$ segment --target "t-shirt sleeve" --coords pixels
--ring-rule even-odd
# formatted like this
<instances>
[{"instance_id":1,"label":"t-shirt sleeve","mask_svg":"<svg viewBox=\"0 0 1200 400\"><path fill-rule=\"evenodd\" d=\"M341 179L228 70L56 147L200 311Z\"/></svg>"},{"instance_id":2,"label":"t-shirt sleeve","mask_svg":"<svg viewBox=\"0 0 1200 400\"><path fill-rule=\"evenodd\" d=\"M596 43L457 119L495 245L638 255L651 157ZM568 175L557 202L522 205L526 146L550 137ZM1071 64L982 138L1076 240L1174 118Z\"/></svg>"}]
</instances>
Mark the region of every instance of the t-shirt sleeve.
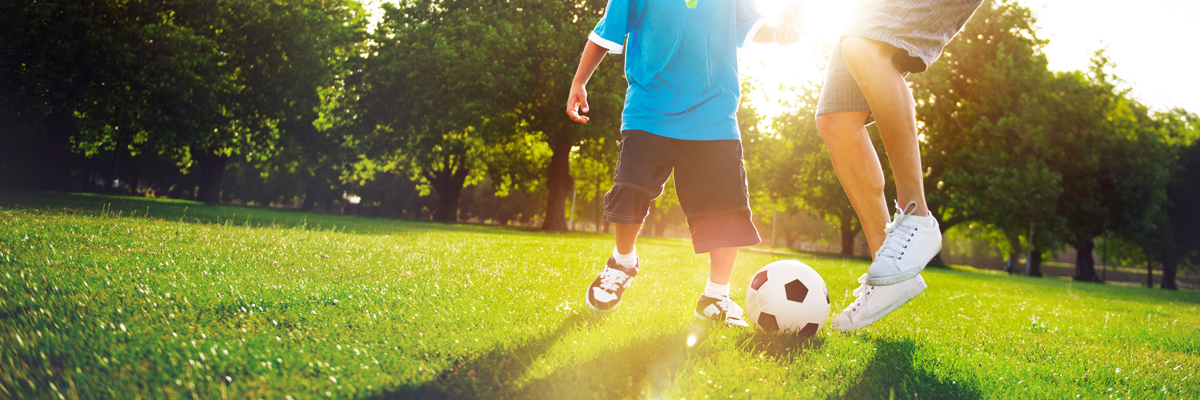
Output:
<instances>
[{"instance_id":1,"label":"t-shirt sleeve","mask_svg":"<svg viewBox=\"0 0 1200 400\"><path fill-rule=\"evenodd\" d=\"M751 41L761 27L765 24L766 20L759 11L755 0L737 0L736 12L736 16L738 47L742 47Z\"/></svg>"},{"instance_id":2,"label":"t-shirt sleeve","mask_svg":"<svg viewBox=\"0 0 1200 400\"><path fill-rule=\"evenodd\" d=\"M622 54L626 35L632 31L638 22L638 17L636 0L609 0L602 18L589 36L589 40L606 49L613 54Z\"/></svg>"}]
</instances>

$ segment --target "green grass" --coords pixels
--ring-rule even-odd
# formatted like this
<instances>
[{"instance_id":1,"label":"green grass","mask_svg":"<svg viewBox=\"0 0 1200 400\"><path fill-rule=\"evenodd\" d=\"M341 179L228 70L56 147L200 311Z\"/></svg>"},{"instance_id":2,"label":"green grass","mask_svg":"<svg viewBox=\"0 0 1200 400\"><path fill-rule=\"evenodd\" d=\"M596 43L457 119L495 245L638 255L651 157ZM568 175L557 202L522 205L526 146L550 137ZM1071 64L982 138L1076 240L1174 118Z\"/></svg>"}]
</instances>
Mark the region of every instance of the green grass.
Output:
<instances>
[{"instance_id":1,"label":"green grass","mask_svg":"<svg viewBox=\"0 0 1200 400\"><path fill-rule=\"evenodd\" d=\"M886 319L853 335L824 330L810 341L720 328L691 347L686 344L691 309L707 275L706 258L693 254L687 241L654 239L638 244L645 266L618 311L604 317L591 317L582 304L583 289L613 246L609 237L585 234L549 234L517 229L411 222L129 198L0 191L0 398L222 398L645 398L1074 398L1199 398L1200 382L1200 293L1082 284L1064 280L1012 277L963 268L925 270L928 291ZM867 263L860 260L793 255L821 273L829 285L835 312L845 305ZM743 251L734 273L734 297L740 301L750 276L760 267L785 255Z\"/></svg>"}]
</instances>

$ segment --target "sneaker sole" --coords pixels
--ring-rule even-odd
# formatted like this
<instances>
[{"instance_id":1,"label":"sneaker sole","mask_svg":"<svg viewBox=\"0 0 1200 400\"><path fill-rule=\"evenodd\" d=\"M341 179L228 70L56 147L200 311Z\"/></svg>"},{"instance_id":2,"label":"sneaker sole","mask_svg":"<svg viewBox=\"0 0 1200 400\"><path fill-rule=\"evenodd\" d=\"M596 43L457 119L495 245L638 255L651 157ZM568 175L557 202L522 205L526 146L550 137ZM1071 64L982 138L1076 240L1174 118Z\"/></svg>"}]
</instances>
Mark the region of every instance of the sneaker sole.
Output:
<instances>
[{"instance_id":1,"label":"sneaker sole","mask_svg":"<svg viewBox=\"0 0 1200 400\"><path fill-rule=\"evenodd\" d=\"M884 277L872 277L868 276L866 283L867 285L876 286L888 286L903 282L913 278L923 272L925 266L923 265L914 271L899 275Z\"/></svg>"},{"instance_id":2,"label":"sneaker sole","mask_svg":"<svg viewBox=\"0 0 1200 400\"><path fill-rule=\"evenodd\" d=\"M706 322L715 324L717 322L699 313L694 311L694 319L698 322ZM749 323L745 323L745 325L732 324L728 322L722 323L727 326L736 327L750 327Z\"/></svg>"},{"instance_id":3,"label":"sneaker sole","mask_svg":"<svg viewBox=\"0 0 1200 400\"><path fill-rule=\"evenodd\" d=\"M587 293L585 293L585 297L584 302L588 309L592 312L602 314L610 312L614 310L619 306L619 303L611 308L604 310L599 309L594 307L590 301L589 302L589 297Z\"/></svg>"},{"instance_id":4,"label":"sneaker sole","mask_svg":"<svg viewBox=\"0 0 1200 400\"><path fill-rule=\"evenodd\" d=\"M903 301L892 303L886 310L875 315L870 319L853 323L843 326L835 326L834 328L841 332L848 332L863 328L872 324L878 321L887 315L901 307L923 292L928 286L919 275L915 279L920 279L917 286L907 292Z\"/></svg>"}]
</instances>

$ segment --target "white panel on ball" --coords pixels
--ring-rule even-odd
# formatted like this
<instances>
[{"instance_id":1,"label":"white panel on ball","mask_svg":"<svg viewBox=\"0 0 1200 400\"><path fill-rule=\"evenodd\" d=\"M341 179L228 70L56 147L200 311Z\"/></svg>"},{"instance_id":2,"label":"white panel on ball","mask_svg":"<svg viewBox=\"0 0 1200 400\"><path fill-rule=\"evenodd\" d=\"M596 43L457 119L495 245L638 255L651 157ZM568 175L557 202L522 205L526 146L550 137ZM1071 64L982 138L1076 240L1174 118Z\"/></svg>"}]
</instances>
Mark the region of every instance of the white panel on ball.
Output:
<instances>
[{"instance_id":1,"label":"white panel on ball","mask_svg":"<svg viewBox=\"0 0 1200 400\"><path fill-rule=\"evenodd\" d=\"M817 272L805 264L794 260L785 260L771 263L759 270L751 280L746 296L746 310L750 322L763 331L795 334L803 336L814 336L827 321L830 310L829 294L825 282Z\"/></svg>"}]
</instances>

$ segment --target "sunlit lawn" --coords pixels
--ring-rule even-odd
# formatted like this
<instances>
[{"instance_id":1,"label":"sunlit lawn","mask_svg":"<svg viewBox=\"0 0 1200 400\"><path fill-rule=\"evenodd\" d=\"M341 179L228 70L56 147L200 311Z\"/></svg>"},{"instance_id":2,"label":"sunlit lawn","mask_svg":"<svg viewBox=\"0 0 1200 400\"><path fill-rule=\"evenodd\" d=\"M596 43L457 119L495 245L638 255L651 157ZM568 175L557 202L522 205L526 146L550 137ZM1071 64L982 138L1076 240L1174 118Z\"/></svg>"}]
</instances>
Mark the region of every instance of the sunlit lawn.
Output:
<instances>
[{"instance_id":1,"label":"sunlit lawn","mask_svg":"<svg viewBox=\"0 0 1200 400\"><path fill-rule=\"evenodd\" d=\"M849 335L826 330L808 341L719 328L691 348L685 344L693 305L707 275L706 258L693 254L685 241L661 239L639 243L644 268L616 313L593 318L582 304L583 291L612 247L609 237L586 234L547 234L526 230L388 220L128 198L0 191L0 398L222 398L594 398L842 397L851 398L1074 398L1200 398L1200 293L1080 284L1064 280L1011 277L967 269L929 269L923 274L931 287L909 305L876 325ZM797 258L813 266L829 283L835 312L845 306L866 264L860 260L744 251L734 274L734 296L740 301L752 272L774 259Z\"/></svg>"}]
</instances>

